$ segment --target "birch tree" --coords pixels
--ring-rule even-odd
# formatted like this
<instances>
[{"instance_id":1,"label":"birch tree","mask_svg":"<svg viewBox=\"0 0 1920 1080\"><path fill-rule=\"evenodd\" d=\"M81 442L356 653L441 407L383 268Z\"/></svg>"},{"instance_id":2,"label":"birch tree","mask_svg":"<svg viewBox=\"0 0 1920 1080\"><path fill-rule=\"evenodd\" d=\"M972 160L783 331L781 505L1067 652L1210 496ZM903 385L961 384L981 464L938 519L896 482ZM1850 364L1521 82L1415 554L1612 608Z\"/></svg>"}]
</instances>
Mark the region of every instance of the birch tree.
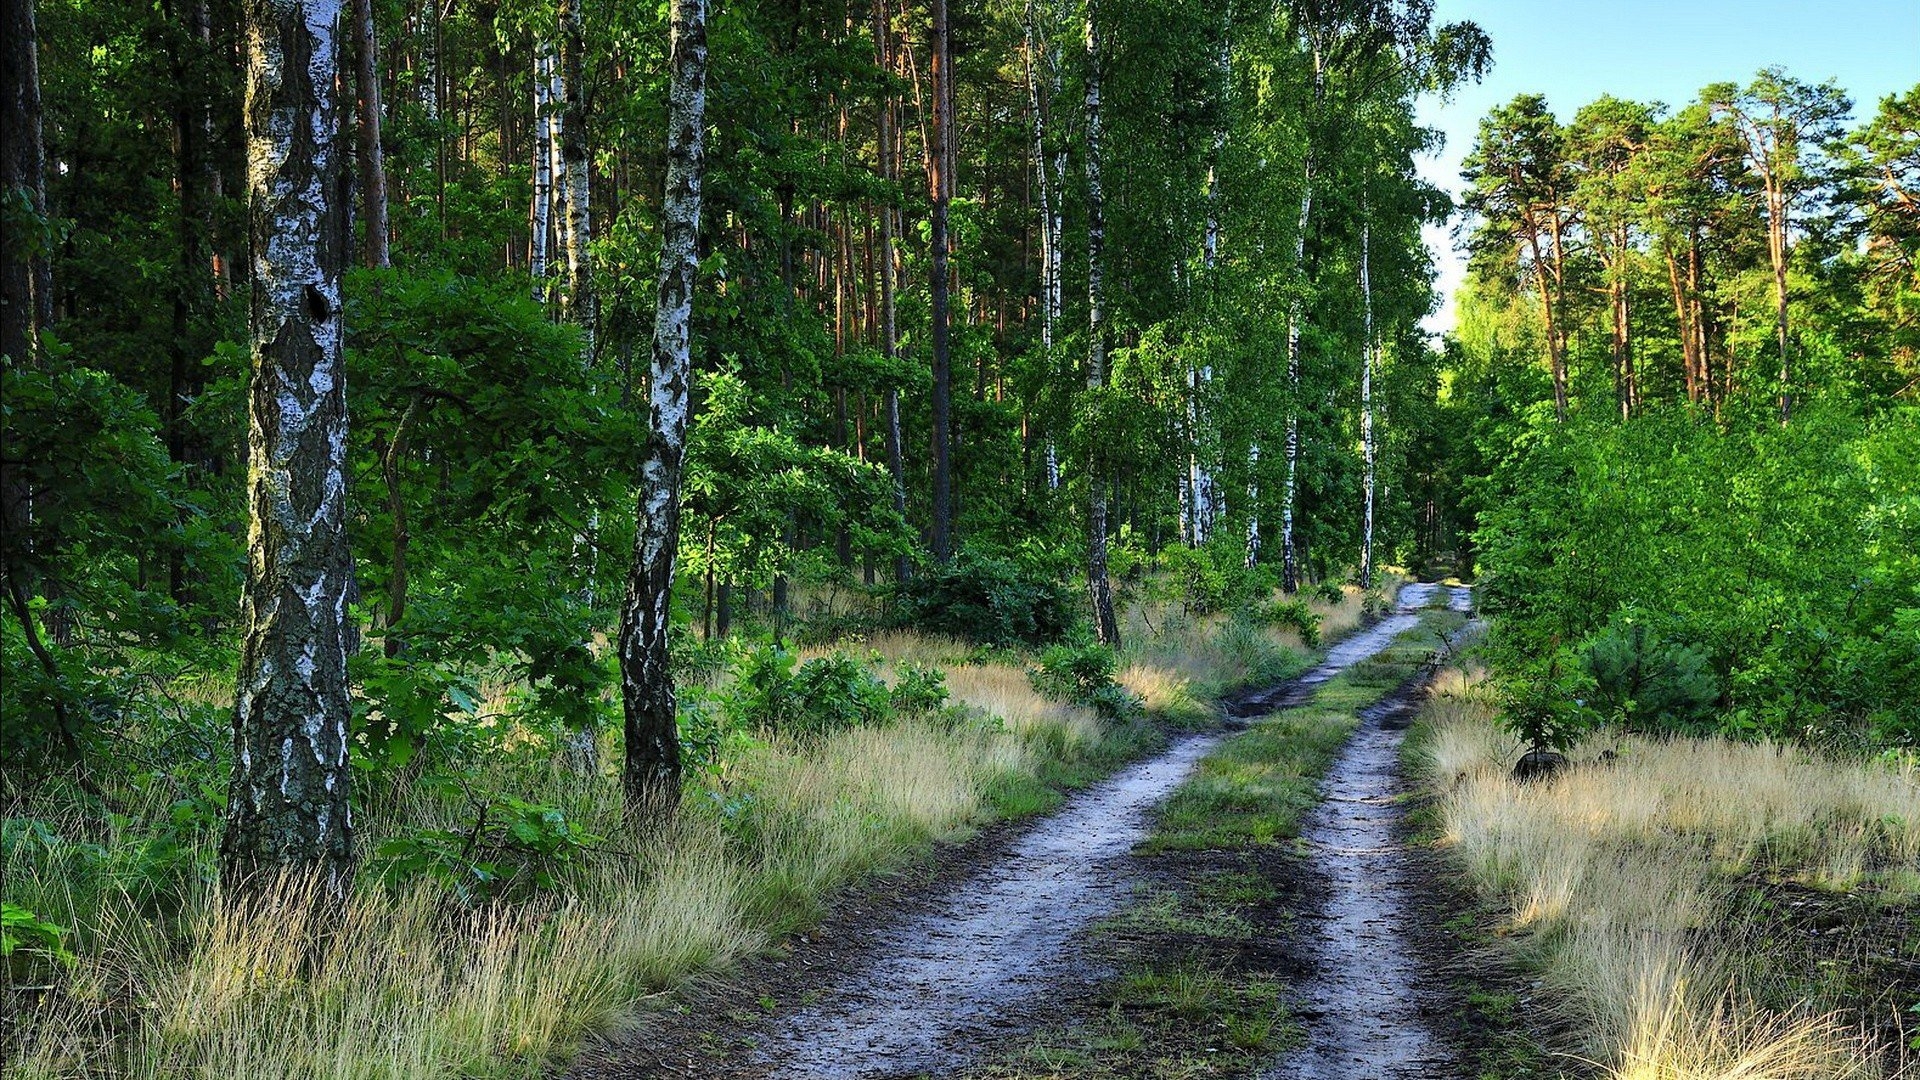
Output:
<instances>
[{"instance_id":1,"label":"birch tree","mask_svg":"<svg viewBox=\"0 0 1920 1080\"><path fill-rule=\"evenodd\" d=\"M346 529L347 412L342 355L340 272L344 254L335 195L341 163L337 99L341 0L248 0L243 9L248 40L246 106L252 271L247 566L241 601L241 657L234 715L233 769L222 849L222 875L230 888L253 889L278 869L318 876L328 897L345 897L355 862L348 756L350 712L346 666L351 626L346 604L352 565Z\"/></svg>"},{"instance_id":2,"label":"birch tree","mask_svg":"<svg viewBox=\"0 0 1920 1080\"><path fill-rule=\"evenodd\" d=\"M553 92L555 77L555 60L551 43L543 38L535 43L532 88L533 97L530 228L529 266L533 299L542 303L548 299L550 274L554 171L556 148L554 136Z\"/></svg>"},{"instance_id":3,"label":"birch tree","mask_svg":"<svg viewBox=\"0 0 1920 1080\"><path fill-rule=\"evenodd\" d=\"M566 317L581 328L588 366L597 360L598 302L593 285L590 257L590 164L584 102L584 62L585 46L583 0L562 0L559 7L558 98L556 102L559 163L557 179L564 191L564 214L560 223L561 248L565 259L565 288L561 300Z\"/></svg>"},{"instance_id":4,"label":"birch tree","mask_svg":"<svg viewBox=\"0 0 1920 1080\"><path fill-rule=\"evenodd\" d=\"M622 612L619 642L626 746L623 780L630 811L642 813L670 810L678 801L681 766L677 732L677 706L669 653L670 597L679 540L681 483L689 405L691 325L703 178L707 59L707 0L671 0L670 95L667 135L668 166L660 223L662 243L649 396L650 432L641 471L635 553Z\"/></svg>"}]
</instances>

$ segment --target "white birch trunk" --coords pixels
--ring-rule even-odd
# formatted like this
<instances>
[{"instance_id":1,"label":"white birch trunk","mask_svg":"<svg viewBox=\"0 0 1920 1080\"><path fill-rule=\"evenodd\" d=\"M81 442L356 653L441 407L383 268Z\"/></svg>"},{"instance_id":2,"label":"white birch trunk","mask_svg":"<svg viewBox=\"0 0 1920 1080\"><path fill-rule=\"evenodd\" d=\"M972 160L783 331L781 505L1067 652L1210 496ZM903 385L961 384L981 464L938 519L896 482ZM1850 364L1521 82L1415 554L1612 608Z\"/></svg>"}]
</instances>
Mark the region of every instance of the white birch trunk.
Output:
<instances>
[{"instance_id":1,"label":"white birch trunk","mask_svg":"<svg viewBox=\"0 0 1920 1080\"><path fill-rule=\"evenodd\" d=\"M1285 459L1282 505L1282 588L1288 595L1297 592L1300 579L1295 533L1299 448L1300 333L1304 310L1305 244L1311 221L1314 180L1314 134L1323 84L1322 59L1317 47L1313 54L1313 90L1305 125L1306 144L1303 162L1302 190L1295 249L1295 271L1299 283L1289 304L1287 339L1287 365L1288 399L1284 449Z\"/></svg>"},{"instance_id":2,"label":"white birch trunk","mask_svg":"<svg viewBox=\"0 0 1920 1080\"><path fill-rule=\"evenodd\" d=\"M348 652L352 626L346 603L352 568L346 525L347 406L343 372L340 277L345 239L336 197L341 161L338 88L342 7L340 0L248 0L243 9L248 50L246 104L252 271L252 356L249 386L248 561L241 602L241 655L234 714L234 759L222 853L222 874L231 889L259 888L282 870L315 875L328 898L341 902L350 890L355 858L350 798Z\"/></svg>"},{"instance_id":3,"label":"white birch trunk","mask_svg":"<svg viewBox=\"0 0 1920 1080\"><path fill-rule=\"evenodd\" d=\"M533 104L532 197L530 212L530 235L529 262L533 300L544 303L548 298L555 148L553 136L552 87L555 60L551 43L542 39L536 43L533 76Z\"/></svg>"},{"instance_id":4,"label":"white birch trunk","mask_svg":"<svg viewBox=\"0 0 1920 1080\"><path fill-rule=\"evenodd\" d=\"M667 144L668 167L660 222L662 249L649 390L650 433L641 470L635 555L622 612L620 647L626 750L623 783L631 813L648 814L668 810L678 802L680 777L676 698L668 649L671 592L680 528L680 488L689 407L691 326L704 162L704 119L707 65L706 0L672 0L669 64L671 76Z\"/></svg>"},{"instance_id":5,"label":"white birch trunk","mask_svg":"<svg viewBox=\"0 0 1920 1080\"><path fill-rule=\"evenodd\" d=\"M559 96L557 100L557 140L561 165L555 176L564 190L564 205L561 223L561 247L565 260L565 288L562 301L564 316L580 328L588 365L596 361L598 307L592 281L590 257L590 163L584 107L584 29L581 0L562 0L559 9Z\"/></svg>"},{"instance_id":6,"label":"white birch trunk","mask_svg":"<svg viewBox=\"0 0 1920 1080\"><path fill-rule=\"evenodd\" d=\"M1362 589L1372 588L1373 579L1373 540L1375 511L1376 457L1372 397L1375 345L1370 267L1370 223L1367 219L1367 205L1363 194L1361 206L1362 220L1360 263L1360 280L1363 303L1363 358L1361 388L1361 426L1363 457L1362 545L1359 576Z\"/></svg>"}]
</instances>

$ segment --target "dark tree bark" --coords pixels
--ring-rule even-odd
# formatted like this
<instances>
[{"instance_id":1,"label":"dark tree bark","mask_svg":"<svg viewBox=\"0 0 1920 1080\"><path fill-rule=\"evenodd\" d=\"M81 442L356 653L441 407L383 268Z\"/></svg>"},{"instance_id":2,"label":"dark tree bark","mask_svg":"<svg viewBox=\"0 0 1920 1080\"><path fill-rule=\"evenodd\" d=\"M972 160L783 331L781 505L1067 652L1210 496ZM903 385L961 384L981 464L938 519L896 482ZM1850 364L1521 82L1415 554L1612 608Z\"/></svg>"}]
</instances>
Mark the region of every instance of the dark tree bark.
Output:
<instances>
[{"instance_id":1,"label":"dark tree bark","mask_svg":"<svg viewBox=\"0 0 1920 1080\"><path fill-rule=\"evenodd\" d=\"M390 265L387 185L382 144L382 114L376 33L371 0L351 0L356 48L356 76L358 120L358 164L363 216L363 259L369 267L385 268Z\"/></svg>"},{"instance_id":2,"label":"dark tree bark","mask_svg":"<svg viewBox=\"0 0 1920 1080\"><path fill-rule=\"evenodd\" d=\"M950 403L951 397L949 270L949 220L952 179L950 175L952 128L947 0L931 0L932 29L931 74L934 113L928 162L930 197L930 283L932 358L933 551L937 561L945 563L952 557L953 527Z\"/></svg>"},{"instance_id":3,"label":"dark tree bark","mask_svg":"<svg viewBox=\"0 0 1920 1080\"><path fill-rule=\"evenodd\" d=\"M32 233L43 226L47 217L42 109L38 64L37 24L33 0L6 0L4 20L3 69L5 102L0 104L0 184L9 200L30 209L35 222L8 221L0 231L0 353L19 365L31 364L37 334L51 323L53 306L50 269L43 245Z\"/></svg>"},{"instance_id":4,"label":"dark tree bark","mask_svg":"<svg viewBox=\"0 0 1920 1080\"><path fill-rule=\"evenodd\" d=\"M1088 389L1097 393L1106 385L1106 344L1104 338L1104 205L1101 170L1102 164L1101 64L1096 2L1088 0L1085 19L1087 59L1086 90L1086 160L1089 280L1089 348ZM1108 483L1099 446L1089 447L1088 578L1096 632L1101 643L1118 649L1120 640L1111 581L1108 571L1107 521L1108 517Z\"/></svg>"},{"instance_id":5,"label":"dark tree bark","mask_svg":"<svg viewBox=\"0 0 1920 1080\"><path fill-rule=\"evenodd\" d=\"M898 340L894 241L897 210L891 206L880 207L879 236L880 339L883 354L890 362L897 356ZM889 384L884 395L886 449L894 509L904 521L906 513L905 483L899 388ZM891 93L882 98L878 114L878 162L882 179L890 181L898 179L898 164L894 152L894 101ZM883 71L893 71L893 56L885 0L873 0L872 15L878 67ZM906 582L911 574L911 560L903 551L895 559L895 585Z\"/></svg>"},{"instance_id":6,"label":"dark tree bark","mask_svg":"<svg viewBox=\"0 0 1920 1080\"><path fill-rule=\"evenodd\" d=\"M661 218L662 249L650 381L651 430L641 471L639 518L634 560L622 613L620 644L626 749L624 787L630 812L640 815L668 812L678 801L681 767L676 721L676 700L668 649L670 599L680 522L680 488L689 404L691 319L704 162L703 136L707 63L706 0L673 0L671 11L670 96L667 151L668 167Z\"/></svg>"},{"instance_id":7,"label":"dark tree bark","mask_svg":"<svg viewBox=\"0 0 1920 1080\"><path fill-rule=\"evenodd\" d=\"M338 81L340 0L245 0L249 48L245 112L249 150L253 346L249 394L248 565L242 597L242 648L234 718L234 764L222 853L222 875L231 890L264 886L277 871L316 875L330 898L344 898L356 864L349 795L348 584L352 568L346 528L347 412L342 357L340 274L343 255L335 195L340 168Z\"/></svg>"}]
</instances>

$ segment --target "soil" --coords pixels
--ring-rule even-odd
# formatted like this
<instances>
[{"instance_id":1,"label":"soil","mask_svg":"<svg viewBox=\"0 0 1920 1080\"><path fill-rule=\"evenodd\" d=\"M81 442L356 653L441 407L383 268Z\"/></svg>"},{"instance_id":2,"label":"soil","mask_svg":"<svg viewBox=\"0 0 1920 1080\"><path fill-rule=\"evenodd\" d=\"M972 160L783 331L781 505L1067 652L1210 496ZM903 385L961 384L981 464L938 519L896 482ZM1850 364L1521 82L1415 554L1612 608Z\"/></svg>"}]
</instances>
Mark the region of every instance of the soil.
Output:
<instances>
[{"instance_id":1,"label":"soil","mask_svg":"<svg viewBox=\"0 0 1920 1080\"><path fill-rule=\"evenodd\" d=\"M1112 973L1111 959L1088 947L1088 928L1120 907L1143 879L1130 849L1148 834L1148 813L1225 733L1183 737L1161 752L1070 798L1061 810L1039 821L991 831L962 848L942 850L929 864L903 877L879 880L845 894L822 926L721 980L702 982L677 992L668 1007L638 1016L627 1029L588 1048L568 1075L596 1080L644 1076L741 1077L903 1077L956 1071L1025 1032L1066 1022L1088 1005L1101 978ZM1418 621L1413 612L1433 599L1439 585L1405 586L1397 613L1333 646L1322 665L1291 682L1229 703L1228 714L1245 718L1302 701L1336 672L1377 654ZM1464 606L1468 591L1461 589L1449 601Z\"/></svg>"}]
</instances>

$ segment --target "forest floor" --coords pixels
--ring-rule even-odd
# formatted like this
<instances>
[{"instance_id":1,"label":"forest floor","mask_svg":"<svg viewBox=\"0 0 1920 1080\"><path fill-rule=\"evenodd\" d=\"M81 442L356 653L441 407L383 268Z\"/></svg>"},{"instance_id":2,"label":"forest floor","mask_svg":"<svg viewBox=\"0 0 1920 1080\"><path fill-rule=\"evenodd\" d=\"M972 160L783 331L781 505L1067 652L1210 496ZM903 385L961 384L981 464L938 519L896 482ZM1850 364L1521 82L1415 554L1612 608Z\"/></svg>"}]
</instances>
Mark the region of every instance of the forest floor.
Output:
<instances>
[{"instance_id":1,"label":"forest floor","mask_svg":"<svg viewBox=\"0 0 1920 1080\"><path fill-rule=\"evenodd\" d=\"M686 987L582 1055L569 1075L596 1080L643 1076L760 1077L1267 1075L1386 1077L1395 1061L1424 1076L1454 1075L1451 1042L1435 1032L1455 1015L1426 971L1423 942L1440 942L1439 915L1421 911L1419 873L1402 854L1397 747L1436 653L1465 617L1469 591L1419 583L1403 588L1396 613L1332 646L1319 667L1278 686L1227 698L1230 729L1188 736L1077 795L1046 819L995 828L912 871L849 889L823 924L733 974Z\"/></svg>"}]
</instances>

